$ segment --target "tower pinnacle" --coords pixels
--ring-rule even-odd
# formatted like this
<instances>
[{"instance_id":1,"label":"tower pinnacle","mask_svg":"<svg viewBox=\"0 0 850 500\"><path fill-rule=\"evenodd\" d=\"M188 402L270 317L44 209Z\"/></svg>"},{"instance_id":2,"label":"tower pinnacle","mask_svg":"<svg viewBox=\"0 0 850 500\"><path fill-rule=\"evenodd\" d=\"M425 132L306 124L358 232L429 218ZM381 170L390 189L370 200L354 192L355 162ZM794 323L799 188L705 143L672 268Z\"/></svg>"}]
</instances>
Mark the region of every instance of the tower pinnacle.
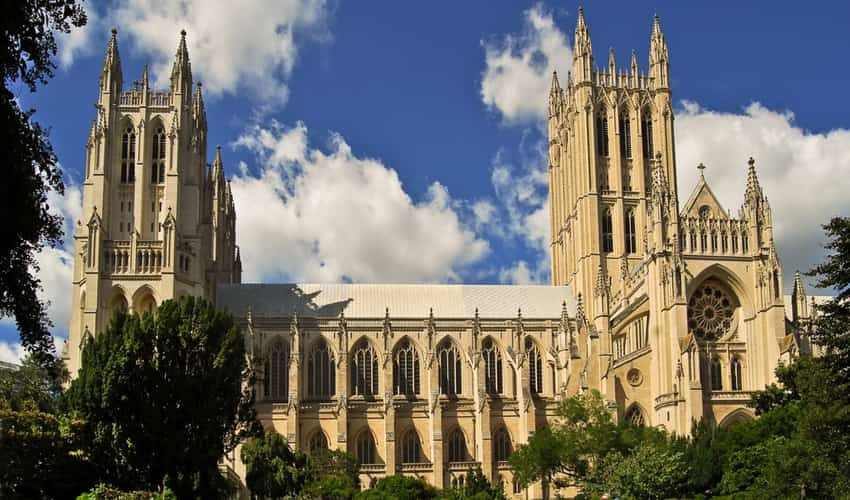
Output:
<instances>
[{"instance_id":1,"label":"tower pinnacle","mask_svg":"<svg viewBox=\"0 0 850 500\"><path fill-rule=\"evenodd\" d=\"M109 92L120 93L123 81L122 75L120 58L117 41L117 29L113 28L111 31L111 35L106 52L100 80L100 86L101 92Z\"/></svg>"},{"instance_id":2,"label":"tower pinnacle","mask_svg":"<svg viewBox=\"0 0 850 500\"><path fill-rule=\"evenodd\" d=\"M171 79L171 86L172 92L177 92L186 94L191 92L192 80L191 67L186 42L186 31L181 29L181 36L175 56L175 60L172 68Z\"/></svg>"},{"instance_id":3,"label":"tower pinnacle","mask_svg":"<svg viewBox=\"0 0 850 500\"><path fill-rule=\"evenodd\" d=\"M748 173L747 186L745 194L745 201L749 203L752 201L757 202L761 200L762 196L762 192L755 168L755 161L751 156L748 161L749 168L748 169Z\"/></svg>"},{"instance_id":4,"label":"tower pinnacle","mask_svg":"<svg viewBox=\"0 0 850 500\"><path fill-rule=\"evenodd\" d=\"M573 75L577 82L583 82L590 81L592 74L592 48L590 34L584 16L582 7L578 9L578 18L575 32L573 52Z\"/></svg>"}]
</instances>

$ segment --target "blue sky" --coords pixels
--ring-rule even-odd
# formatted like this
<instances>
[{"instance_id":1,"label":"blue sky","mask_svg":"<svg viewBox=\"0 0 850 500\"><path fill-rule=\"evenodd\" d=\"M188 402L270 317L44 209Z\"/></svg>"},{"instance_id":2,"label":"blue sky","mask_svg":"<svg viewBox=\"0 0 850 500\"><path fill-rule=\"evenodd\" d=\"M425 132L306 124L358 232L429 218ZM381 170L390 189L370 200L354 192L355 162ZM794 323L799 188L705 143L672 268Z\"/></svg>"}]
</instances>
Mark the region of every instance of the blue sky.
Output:
<instances>
[{"instance_id":1,"label":"blue sky","mask_svg":"<svg viewBox=\"0 0 850 500\"><path fill-rule=\"evenodd\" d=\"M51 200L58 211L79 218L79 182L87 133L94 114L98 78L110 28L117 25L125 87L141 76L142 65L150 62L154 78L166 78L181 29L186 28L194 76L204 82L209 127L210 161L215 143L222 144L227 175L232 175L247 281L383 281L544 282L548 281L547 230L543 113L552 68L566 76L578 3L569 2L329 2L306 0L263 2L120 0L88 3L90 26L60 41L60 66L54 79L32 96L18 88L23 106L37 108L36 119L51 128L51 140L67 175L68 195ZM607 64L609 46L614 48L618 65L627 66L632 47L645 71L653 13L659 13L670 50L681 202L685 201L696 179L695 164L705 162L707 180L726 207L736 212L744 194L747 158L754 155L765 191L772 203L787 289L796 269L806 269L821 258L819 225L831 216L849 213L850 101L839 97L850 81L848 21L850 4L820 2L806 7L790 2L670 2L593 2L584 6L598 65ZM42 276L59 337L66 335L71 274L62 248L42 257ZM17 333L7 319L0 323L0 356L15 357Z\"/></svg>"}]
</instances>

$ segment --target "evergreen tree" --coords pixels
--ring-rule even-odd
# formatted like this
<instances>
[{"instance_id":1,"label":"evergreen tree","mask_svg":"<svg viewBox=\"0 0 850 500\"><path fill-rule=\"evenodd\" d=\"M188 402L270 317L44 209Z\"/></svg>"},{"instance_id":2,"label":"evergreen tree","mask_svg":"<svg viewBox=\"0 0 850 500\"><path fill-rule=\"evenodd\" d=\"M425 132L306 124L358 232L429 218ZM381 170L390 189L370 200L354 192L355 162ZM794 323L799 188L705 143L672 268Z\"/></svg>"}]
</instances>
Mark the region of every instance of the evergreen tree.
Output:
<instances>
[{"instance_id":1,"label":"evergreen tree","mask_svg":"<svg viewBox=\"0 0 850 500\"><path fill-rule=\"evenodd\" d=\"M313 474L307 456L300 452L292 450L286 440L278 433L272 431L265 433L261 436L252 438L242 447L241 458L246 466L246 484L252 495L257 498L281 498L287 496L297 496L302 490Z\"/></svg>"}]
</instances>

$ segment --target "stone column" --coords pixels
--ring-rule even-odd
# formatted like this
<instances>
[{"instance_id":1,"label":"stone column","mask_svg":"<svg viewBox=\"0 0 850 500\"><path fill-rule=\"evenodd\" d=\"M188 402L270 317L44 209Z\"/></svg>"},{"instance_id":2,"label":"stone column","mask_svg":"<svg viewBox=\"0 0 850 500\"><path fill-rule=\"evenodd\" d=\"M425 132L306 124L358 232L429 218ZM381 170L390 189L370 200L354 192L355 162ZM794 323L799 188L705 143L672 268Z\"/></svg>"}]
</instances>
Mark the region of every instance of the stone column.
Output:
<instances>
[{"instance_id":1,"label":"stone column","mask_svg":"<svg viewBox=\"0 0 850 500\"><path fill-rule=\"evenodd\" d=\"M393 397L391 392L387 391L384 395L384 406L385 410L384 414L385 448L385 473L388 477L396 472L396 447L395 443L396 435L396 411L393 402Z\"/></svg>"}]
</instances>

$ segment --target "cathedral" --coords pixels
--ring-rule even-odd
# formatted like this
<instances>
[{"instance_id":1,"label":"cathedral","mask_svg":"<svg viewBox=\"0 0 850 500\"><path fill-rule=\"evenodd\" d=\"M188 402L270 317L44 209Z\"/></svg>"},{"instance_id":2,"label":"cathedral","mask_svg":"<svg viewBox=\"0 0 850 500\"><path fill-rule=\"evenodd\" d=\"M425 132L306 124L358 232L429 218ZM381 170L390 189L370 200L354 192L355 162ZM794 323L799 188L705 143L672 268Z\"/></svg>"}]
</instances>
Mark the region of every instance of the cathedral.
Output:
<instances>
[{"instance_id":1,"label":"cathedral","mask_svg":"<svg viewBox=\"0 0 850 500\"><path fill-rule=\"evenodd\" d=\"M783 294L783 275L773 236L772 210L759 183L755 160L741 158L742 204L736 216L721 206L702 174L683 205L678 194L668 48L657 16L651 27L648 70L640 70L634 50L628 67L617 66L612 49L604 69L595 67L588 26L580 9L574 39L572 68L563 86L554 74L548 101L548 164L551 219L551 286L436 284L242 284L235 208L218 146L211 166L207 160L207 124L201 83L194 84L184 31L180 38L167 92L150 89L146 67L131 87L124 87L116 34L113 29L100 78L96 114L86 144L83 215L76 228L72 318L64 358L72 375L79 369L82 339L105 329L112 311L153 312L161 301L190 295L205 297L233 315L243 331L256 377L257 410L264 427L277 431L299 450L343 449L358 457L363 487L387 475L402 473L422 477L439 488L463 484L469 468L478 466L513 498L540 496L539 485L523 490L513 483L508 459L514 447L554 420L559 400L587 390L599 390L618 419L686 435L693 421L704 418L723 426L755 417L747 405L751 392L773 382L776 365L812 349L808 335L813 308L797 274L790 297ZM237 451L221 460L221 469L238 480L246 473Z\"/></svg>"}]
</instances>

